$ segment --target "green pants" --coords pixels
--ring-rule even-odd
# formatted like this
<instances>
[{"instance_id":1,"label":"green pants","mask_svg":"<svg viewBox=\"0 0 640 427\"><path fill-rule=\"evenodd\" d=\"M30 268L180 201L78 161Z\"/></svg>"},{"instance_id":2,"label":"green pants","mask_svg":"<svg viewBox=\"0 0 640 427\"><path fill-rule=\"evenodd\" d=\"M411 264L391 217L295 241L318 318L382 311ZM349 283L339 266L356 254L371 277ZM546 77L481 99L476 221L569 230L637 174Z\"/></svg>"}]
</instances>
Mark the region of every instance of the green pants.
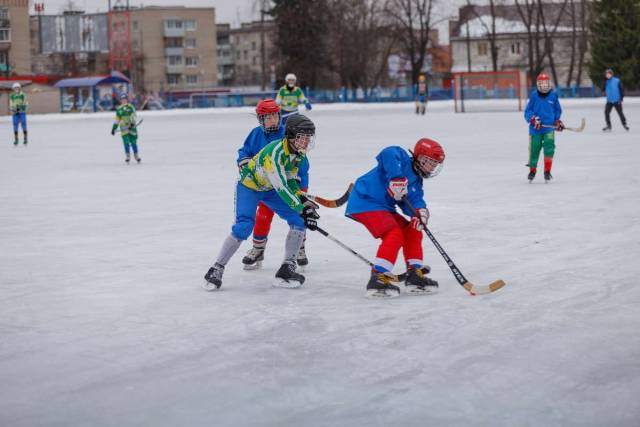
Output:
<instances>
[{"instance_id":1,"label":"green pants","mask_svg":"<svg viewBox=\"0 0 640 427\"><path fill-rule=\"evenodd\" d=\"M130 131L130 133L122 135L122 138L125 152L128 157L131 149L136 155L138 153L137 140L137 133L131 133Z\"/></svg>"},{"instance_id":2,"label":"green pants","mask_svg":"<svg viewBox=\"0 0 640 427\"><path fill-rule=\"evenodd\" d=\"M529 144L529 167L536 168L539 160L540 151L544 148L544 157L549 159L553 158L555 150L555 132L548 132L548 133L537 135L530 135Z\"/></svg>"}]
</instances>

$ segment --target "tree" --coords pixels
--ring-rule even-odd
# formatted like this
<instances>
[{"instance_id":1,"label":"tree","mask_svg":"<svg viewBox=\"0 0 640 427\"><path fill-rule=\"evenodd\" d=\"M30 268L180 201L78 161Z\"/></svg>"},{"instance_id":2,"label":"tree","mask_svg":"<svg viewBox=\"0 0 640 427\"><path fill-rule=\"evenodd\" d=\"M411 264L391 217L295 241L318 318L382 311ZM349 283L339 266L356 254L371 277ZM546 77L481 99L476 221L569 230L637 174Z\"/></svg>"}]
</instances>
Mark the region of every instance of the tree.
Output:
<instances>
[{"instance_id":1,"label":"tree","mask_svg":"<svg viewBox=\"0 0 640 427\"><path fill-rule=\"evenodd\" d=\"M481 24L483 28L490 47L490 51L492 62L493 71L498 71L498 59L499 49L497 43L497 29L496 31L497 7L496 0L489 0L489 22L485 22L485 17L479 14L476 9L471 3L471 0L467 0L467 4ZM468 31L468 20L467 23L467 38L469 38ZM468 61L470 64L470 57ZM468 69L471 69L470 65Z\"/></svg>"},{"instance_id":2,"label":"tree","mask_svg":"<svg viewBox=\"0 0 640 427\"><path fill-rule=\"evenodd\" d=\"M593 19L591 27L592 39L591 38L592 59L589 65L589 73L593 81L597 83L603 82L604 72L607 68L613 68L615 72L621 79L624 85L629 88L640 88L640 0L598 0L593 3Z\"/></svg>"},{"instance_id":3,"label":"tree","mask_svg":"<svg viewBox=\"0 0 640 427\"><path fill-rule=\"evenodd\" d=\"M280 74L291 72L297 73L306 84L312 87L316 87L326 64L329 59L325 31L328 24L327 11L327 0L272 0L273 6L268 12L274 19L277 28L275 44L282 54L284 61L281 65Z\"/></svg>"}]
</instances>

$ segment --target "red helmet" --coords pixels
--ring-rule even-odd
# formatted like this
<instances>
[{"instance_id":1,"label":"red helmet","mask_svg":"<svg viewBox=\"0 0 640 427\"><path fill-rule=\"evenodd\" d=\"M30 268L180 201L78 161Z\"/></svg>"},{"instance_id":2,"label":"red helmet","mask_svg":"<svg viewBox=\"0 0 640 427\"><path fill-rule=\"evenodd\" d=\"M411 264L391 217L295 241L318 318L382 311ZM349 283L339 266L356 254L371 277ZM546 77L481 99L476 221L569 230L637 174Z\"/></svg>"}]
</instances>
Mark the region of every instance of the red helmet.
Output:
<instances>
[{"instance_id":1,"label":"red helmet","mask_svg":"<svg viewBox=\"0 0 640 427\"><path fill-rule=\"evenodd\" d=\"M280 126L280 106L273 99L269 98L269 99L262 100L257 104L256 109L256 114L261 127L262 127L265 132L274 132L278 130ZM278 116L277 122L273 122L272 119L268 126L264 123L267 116L273 115L274 114Z\"/></svg>"},{"instance_id":2,"label":"red helmet","mask_svg":"<svg viewBox=\"0 0 640 427\"><path fill-rule=\"evenodd\" d=\"M256 115L276 113L280 112L280 106L273 99L269 98L260 101L256 107Z\"/></svg>"},{"instance_id":3,"label":"red helmet","mask_svg":"<svg viewBox=\"0 0 640 427\"><path fill-rule=\"evenodd\" d=\"M414 168L418 174L425 178L434 177L441 171L443 162L445 158L445 154L443 149L439 143L431 139L423 138L418 140L413 150Z\"/></svg>"},{"instance_id":4,"label":"red helmet","mask_svg":"<svg viewBox=\"0 0 640 427\"><path fill-rule=\"evenodd\" d=\"M536 80L536 84L537 88L540 92L545 93L549 92L551 89L551 84L549 75L545 73L541 73L537 76Z\"/></svg>"}]
</instances>

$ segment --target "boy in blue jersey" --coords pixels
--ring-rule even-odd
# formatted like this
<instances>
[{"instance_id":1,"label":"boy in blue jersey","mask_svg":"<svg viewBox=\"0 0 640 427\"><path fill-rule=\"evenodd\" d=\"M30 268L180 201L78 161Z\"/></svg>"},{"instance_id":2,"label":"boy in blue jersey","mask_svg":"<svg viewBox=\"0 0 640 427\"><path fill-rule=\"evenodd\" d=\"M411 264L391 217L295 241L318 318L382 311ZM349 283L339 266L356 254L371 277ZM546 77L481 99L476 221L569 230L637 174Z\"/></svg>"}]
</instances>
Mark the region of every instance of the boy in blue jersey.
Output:
<instances>
[{"instance_id":1,"label":"boy in blue jersey","mask_svg":"<svg viewBox=\"0 0 640 427\"><path fill-rule=\"evenodd\" d=\"M281 119L281 107L272 99L266 99L259 102L256 107L256 114L260 125L252 130L247 137L243 145L238 151L237 163L240 170L263 148L271 142L284 138L284 126ZM274 211L261 202L257 209L253 234L253 246L242 260L245 270L250 270L260 268L262 263L270 229L274 214ZM298 177L301 190L306 193L309 183L309 163L306 157L299 167ZM304 266L308 264L304 241L296 257L296 261L299 266Z\"/></svg>"},{"instance_id":2,"label":"boy in blue jersey","mask_svg":"<svg viewBox=\"0 0 640 427\"><path fill-rule=\"evenodd\" d=\"M611 131L611 124L610 115L612 108L615 108L619 116L625 130L630 130L626 122L626 118L623 113L622 106L624 95L624 89L620 80L616 77L614 77L613 69L607 69L605 74L606 78L603 88L607 101L605 108L605 113L606 127L602 130L606 132Z\"/></svg>"},{"instance_id":3,"label":"boy in blue jersey","mask_svg":"<svg viewBox=\"0 0 640 427\"><path fill-rule=\"evenodd\" d=\"M547 74L541 73L536 80L536 88L530 94L529 99L524 114L524 118L529 124L529 161L527 165L530 169L528 179L530 184L535 177L540 153L544 149L544 175L545 183L552 179L551 171L555 147L555 130L560 131L564 130L564 125L560 119L562 112L556 91L551 87L550 78Z\"/></svg>"},{"instance_id":4,"label":"boy in blue jersey","mask_svg":"<svg viewBox=\"0 0 640 427\"><path fill-rule=\"evenodd\" d=\"M438 143L430 139L424 138L418 141L410 155L401 147L393 146L383 149L376 158L377 166L358 179L350 195L346 211L347 216L363 224L374 237L382 240L378 250L367 288L367 297L397 297L401 289L391 283L389 275L393 268L401 247L408 270L405 287L409 294L424 294L434 292L438 286L437 282L426 277L428 267L423 267L422 240L422 231L429 218L429 211L424 200L423 179L434 177L440 172L445 156L443 149ZM395 211L398 205L403 213L411 218L410 221ZM417 213L415 217L411 209L405 202L405 197Z\"/></svg>"}]
</instances>

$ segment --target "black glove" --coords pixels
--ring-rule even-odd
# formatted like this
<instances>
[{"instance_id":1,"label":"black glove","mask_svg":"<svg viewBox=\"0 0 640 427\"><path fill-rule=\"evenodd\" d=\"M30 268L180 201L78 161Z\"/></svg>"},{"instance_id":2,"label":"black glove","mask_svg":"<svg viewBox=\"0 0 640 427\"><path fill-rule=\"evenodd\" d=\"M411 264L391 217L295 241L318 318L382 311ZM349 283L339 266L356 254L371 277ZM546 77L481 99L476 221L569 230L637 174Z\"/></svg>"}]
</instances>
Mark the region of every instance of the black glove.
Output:
<instances>
[{"instance_id":1,"label":"black glove","mask_svg":"<svg viewBox=\"0 0 640 427\"><path fill-rule=\"evenodd\" d=\"M304 221L306 228L313 231L317 229L317 221L320 217L314 208L310 206L305 206L302 211L301 215Z\"/></svg>"},{"instance_id":2,"label":"black glove","mask_svg":"<svg viewBox=\"0 0 640 427\"><path fill-rule=\"evenodd\" d=\"M310 207L316 210L320 208L320 206L312 200L308 198L303 194L304 195L300 195L299 199L305 207Z\"/></svg>"}]
</instances>

